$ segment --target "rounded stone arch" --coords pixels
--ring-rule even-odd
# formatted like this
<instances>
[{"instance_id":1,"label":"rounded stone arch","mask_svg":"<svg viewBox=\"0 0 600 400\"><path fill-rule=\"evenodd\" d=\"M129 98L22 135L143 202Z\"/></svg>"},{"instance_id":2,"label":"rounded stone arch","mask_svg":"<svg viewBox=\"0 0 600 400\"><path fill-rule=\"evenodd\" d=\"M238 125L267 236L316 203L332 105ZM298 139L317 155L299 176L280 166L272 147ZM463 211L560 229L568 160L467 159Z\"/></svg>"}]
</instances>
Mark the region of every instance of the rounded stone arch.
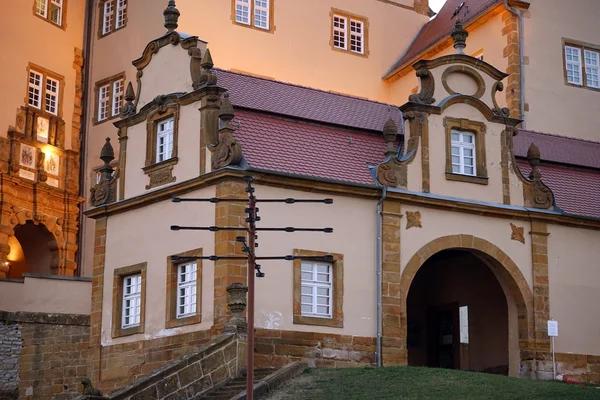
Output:
<instances>
[{"instance_id":1,"label":"rounded stone arch","mask_svg":"<svg viewBox=\"0 0 600 400\"><path fill-rule=\"evenodd\" d=\"M430 257L444 250L463 250L470 251L485 263L492 271L497 278L509 302L513 298L518 318L518 337L520 350L527 349L529 341L534 339L533 307L533 294L525 278L515 262L503 251L495 245L483 239L470 235L458 234L438 238L426 244L417 251L408 262L401 273L400 282L400 288L402 295L401 308L404 316L401 320L402 328L407 329L407 299L412 282L420 268L425 264Z\"/></svg>"}]
</instances>

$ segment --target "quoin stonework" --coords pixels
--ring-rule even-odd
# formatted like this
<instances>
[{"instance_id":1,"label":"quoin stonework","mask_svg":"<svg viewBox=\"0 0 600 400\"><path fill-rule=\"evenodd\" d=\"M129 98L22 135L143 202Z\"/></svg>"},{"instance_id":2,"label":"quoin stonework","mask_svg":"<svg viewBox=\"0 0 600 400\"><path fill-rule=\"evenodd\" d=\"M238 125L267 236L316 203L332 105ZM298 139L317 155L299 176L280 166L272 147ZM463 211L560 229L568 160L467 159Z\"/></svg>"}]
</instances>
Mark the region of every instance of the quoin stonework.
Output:
<instances>
[{"instance_id":1,"label":"quoin stonework","mask_svg":"<svg viewBox=\"0 0 600 400\"><path fill-rule=\"evenodd\" d=\"M242 202L172 203L171 198L247 198L243 176L253 176L257 198L334 199L324 210L303 204L259 206L261 219L268 226L333 227L333 233L325 236L302 232L275 235L262 231L257 255L289 254L300 258L262 262L263 277L256 279L255 330L256 375L266 382L279 382L305 368L410 365L460 369L535 379L567 378L600 383L599 315L595 307L600 278L596 263L600 256L600 141L597 107L600 94L600 44L593 0L572 4L554 0L466 1L448 0L436 15L427 0L263 1L221 0L108 0L64 1L34 0L13 5L4 19L7 38L0 117L0 289L0 399L75 399L101 395L109 399L199 397L234 385L246 369L246 261L238 259L209 259L210 255L237 257L245 254L236 238L247 228L246 213ZM239 230L176 232L169 228L174 225L227 226ZM555 372L547 328L550 318L559 322L559 336L555 338Z\"/></svg>"}]
</instances>

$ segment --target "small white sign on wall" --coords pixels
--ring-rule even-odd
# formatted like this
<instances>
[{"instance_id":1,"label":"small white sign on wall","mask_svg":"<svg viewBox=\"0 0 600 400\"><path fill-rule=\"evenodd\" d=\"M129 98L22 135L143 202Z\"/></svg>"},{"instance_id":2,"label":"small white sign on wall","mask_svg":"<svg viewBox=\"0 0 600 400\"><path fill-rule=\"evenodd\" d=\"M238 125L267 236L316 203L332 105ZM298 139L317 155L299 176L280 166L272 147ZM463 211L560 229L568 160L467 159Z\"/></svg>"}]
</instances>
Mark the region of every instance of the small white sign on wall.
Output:
<instances>
[{"instance_id":1,"label":"small white sign on wall","mask_svg":"<svg viewBox=\"0 0 600 400\"><path fill-rule=\"evenodd\" d=\"M548 336L551 337L557 337L558 335L558 321L552 320L548 320Z\"/></svg>"}]
</instances>

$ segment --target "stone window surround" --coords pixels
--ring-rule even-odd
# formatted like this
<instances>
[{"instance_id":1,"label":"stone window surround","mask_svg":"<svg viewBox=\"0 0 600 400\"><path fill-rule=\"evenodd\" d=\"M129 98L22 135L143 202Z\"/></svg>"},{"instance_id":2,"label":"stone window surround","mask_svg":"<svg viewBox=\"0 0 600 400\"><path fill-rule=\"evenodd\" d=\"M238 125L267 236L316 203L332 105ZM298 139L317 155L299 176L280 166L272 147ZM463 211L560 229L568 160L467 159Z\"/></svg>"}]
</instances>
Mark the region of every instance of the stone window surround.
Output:
<instances>
[{"instance_id":1,"label":"stone window surround","mask_svg":"<svg viewBox=\"0 0 600 400\"><path fill-rule=\"evenodd\" d=\"M27 82L24 100L25 106L37 111L36 112L44 117L52 119L53 118L57 118L62 120L63 104L65 81L65 77L52 71L30 62L29 63L26 69L27 73ZM50 78L59 82L59 91L57 100L58 104L57 110L57 114L53 114L45 110L45 90L46 78ZM41 99L40 108L35 107L29 104L29 77L30 69L41 74L42 74L42 91L40 95Z\"/></svg>"},{"instance_id":2,"label":"stone window surround","mask_svg":"<svg viewBox=\"0 0 600 400\"><path fill-rule=\"evenodd\" d=\"M194 324L199 324L202 320L202 268L202 259L195 260L197 267L196 294L196 314L191 316L181 318L177 318L178 272L178 266L191 261L172 261L170 255L167 259L166 300L166 317L165 328L174 328ZM197 249L186 251L174 255L182 257L202 257L202 247Z\"/></svg>"},{"instance_id":3,"label":"stone window surround","mask_svg":"<svg viewBox=\"0 0 600 400\"><path fill-rule=\"evenodd\" d=\"M44 17L40 15L36 12L36 5L37 1L33 0L33 15L40 19L45 21L56 27L66 30L67 26L66 22L67 20L67 12L68 0L63 0L61 10L61 25L52 22L48 16ZM51 0L47 0L49 4ZM46 13L48 14L49 9Z\"/></svg>"},{"instance_id":4,"label":"stone window surround","mask_svg":"<svg viewBox=\"0 0 600 400\"><path fill-rule=\"evenodd\" d=\"M275 0L269 0L269 28L267 29L262 28L254 26L254 12L255 2L254 0L250 0L249 4L250 10L249 14L250 24L239 23L236 19L236 0L231 0L231 20L234 25L240 26L252 29L263 32L271 33L275 33L274 16L274 6Z\"/></svg>"},{"instance_id":5,"label":"stone window surround","mask_svg":"<svg viewBox=\"0 0 600 400\"><path fill-rule=\"evenodd\" d=\"M125 2L127 7L125 12L125 16L124 23L121 27L115 29L117 18L117 2L120 0L100 0L98 3L98 39L101 39L123 29L127 26L128 18L128 13L129 1ZM109 1L115 2L114 8L114 12L113 25L108 33L103 33L104 19L104 4Z\"/></svg>"},{"instance_id":6,"label":"stone window surround","mask_svg":"<svg viewBox=\"0 0 600 400\"><path fill-rule=\"evenodd\" d=\"M124 98L126 87L126 77L125 72L122 72L96 82L94 88L94 114L92 120L93 125L97 125L118 118L121 114L112 115L113 99L113 92L114 82L123 79L123 96ZM109 87L109 110L108 117L102 120L98 120L99 103L99 89L107 84Z\"/></svg>"},{"instance_id":7,"label":"stone window surround","mask_svg":"<svg viewBox=\"0 0 600 400\"><path fill-rule=\"evenodd\" d=\"M587 86L587 75L585 71L584 50L587 50L595 52L600 53L600 45L596 45L586 42L568 39L563 37L562 40L562 49L563 69L564 81L565 85L570 87L581 88L594 91L600 91L600 88L591 87ZM565 46L579 48L581 51L581 64L582 84L580 85L569 83L567 79L566 61Z\"/></svg>"},{"instance_id":8,"label":"stone window surround","mask_svg":"<svg viewBox=\"0 0 600 400\"><path fill-rule=\"evenodd\" d=\"M112 313L112 338L122 337L142 333L144 333L145 325L145 312L146 292L147 270L147 263L144 262L125 267L118 268L114 270L113 286ZM127 328L121 328L122 324L123 290L123 286L124 278L134 274L141 274L141 290L140 325Z\"/></svg>"},{"instance_id":9,"label":"stone window surround","mask_svg":"<svg viewBox=\"0 0 600 400\"><path fill-rule=\"evenodd\" d=\"M156 110L147 117L147 122L146 158L144 167L142 168L145 174L150 176L150 182L145 189L150 189L176 180L172 175L173 166L178 163L178 135L179 127L180 105L177 103L172 103ZM157 134L158 124L162 121L173 117L173 146L170 158L160 162L156 163ZM170 179L160 179L160 184L154 184L153 176L168 175Z\"/></svg>"},{"instance_id":10,"label":"stone window surround","mask_svg":"<svg viewBox=\"0 0 600 400\"><path fill-rule=\"evenodd\" d=\"M369 21L367 17L354 14L336 8L332 8L330 14L330 46L332 50L361 57L368 58L369 54ZM346 49L342 49L334 47L334 35L333 30L334 16L338 16L346 18L347 24L346 39L348 44ZM350 37L350 20L360 21L363 25L363 53L352 52L349 45Z\"/></svg>"},{"instance_id":11,"label":"stone window surround","mask_svg":"<svg viewBox=\"0 0 600 400\"><path fill-rule=\"evenodd\" d=\"M333 276L332 281L332 287L333 291L332 298L332 318L312 317L301 315L301 271L302 259L295 259L293 262L293 323L296 324L343 328L343 256L342 254L296 249L292 253L296 256L323 256L332 255L335 260L331 263Z\"/></svg>"},{"instance_id":12,"label":"stone window surround","mask_svg":"<svg viewBox=\"0 0 600 400\"><path fill-rule=\"evenodd\" d=\"M488 180L486 162L486 149L485 142L486 124L482 122L467 120L469 119L446 117L444 119L446 150L446 167L445 171L446 179L448 180L488 185ZM451 144L451 134L453 129L475 134L476 176L467 175L452 173Z\"/></svg>"}]
</instances>

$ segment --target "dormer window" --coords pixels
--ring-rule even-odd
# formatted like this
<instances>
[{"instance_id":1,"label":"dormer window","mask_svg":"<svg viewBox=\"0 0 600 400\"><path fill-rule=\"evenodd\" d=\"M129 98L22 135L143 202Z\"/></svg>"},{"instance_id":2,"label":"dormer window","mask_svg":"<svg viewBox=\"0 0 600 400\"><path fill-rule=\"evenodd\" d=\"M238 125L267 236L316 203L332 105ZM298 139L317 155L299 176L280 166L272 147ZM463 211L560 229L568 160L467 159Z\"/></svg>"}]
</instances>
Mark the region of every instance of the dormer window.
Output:
<instances>
[{"instance_id":1,"label":"dormer window","mask_svg":"<svg viewBox=\"0 0 600 400\"><path fill-rule=\"evenodd\" d=\"M232 0L232 18L235 23L255 28L266 31L272 31L273 29L272 23L273 17L272 0Z\"/></svg>"},{"instance_id":2,"label":"dormer window","mask_svg":"<svg viewBox=\"0 0 600 400\"><path fill-rule=\"evenodd\" d=\"M169 119L159 122L157 127L156 162L161 162L171 158L173 149L174 123L174 118L169 118Z\"/></svg>"},{"instance_id":3,"label":"dormer window","mask_svg":"<svg viewBox=\"0 0 600 400\"><path fill-rule=\"evenodd\" d=\"M475 176L475 135L472 133L453 130L451 134L451 145L452 167L452 173Z\"/></svg>"}]
</instances>

